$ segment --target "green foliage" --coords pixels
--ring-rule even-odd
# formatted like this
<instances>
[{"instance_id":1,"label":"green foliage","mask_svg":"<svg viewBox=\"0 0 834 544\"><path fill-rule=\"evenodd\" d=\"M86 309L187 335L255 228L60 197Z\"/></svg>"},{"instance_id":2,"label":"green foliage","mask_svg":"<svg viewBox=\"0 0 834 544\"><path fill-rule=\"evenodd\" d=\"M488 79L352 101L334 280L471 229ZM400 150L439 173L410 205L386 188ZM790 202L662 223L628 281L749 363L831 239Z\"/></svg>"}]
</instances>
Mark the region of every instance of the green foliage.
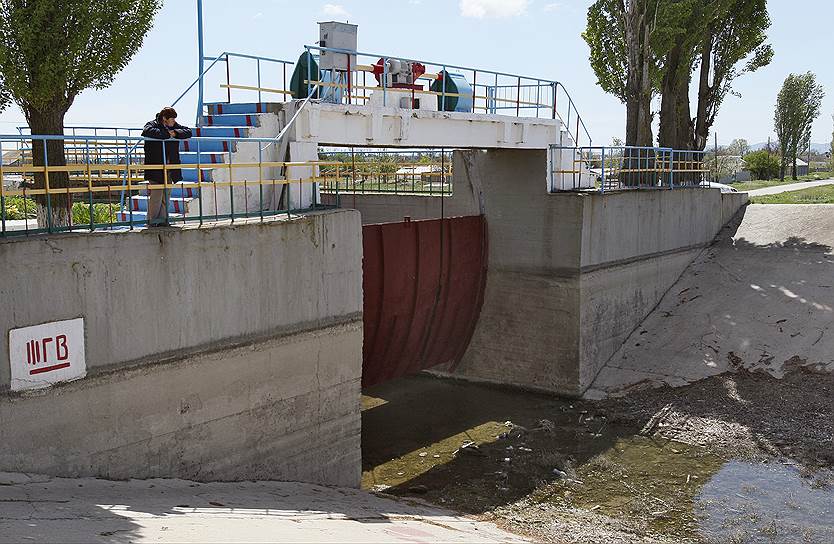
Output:
<instances>
[{"instance_id":1,"label":"green foliage","mask_svg":"<svg viewBox=\"0 0 834 544\"><path fill-rule=\"evenodd\" d=\"M124 68L140 47L145 36L152 26L153 17L161 6L161 0L5 0L0 3L0 73L5 94L19 104L28 117L31 111L58 111L65 113L80 92L89 88L101 89L110 85L116 74Z\"/></svg>"},{"instance_id":2,"label":"green foliage","mask_svg":"<svg viewBox=\"0 0 834 544\"><path fill-rule=\"evenodd\" d=\"M120 208L118 204L95 203L93 206L93 224L105 224L117 221L117 214ZM89 203L75 202L72 207L73 224L80 225L90 224L90 208Z\"/></svg>"},{"instance_id":3,"label":"green foliage","mask_svg":"<svg viewBox=\"0 0 834 544\"><path fill-rule=\"evenodd\" d=\"M37 211L35 203L31 198L25 198L21 196L4 197L5 211L5 216L6 220L13 220L32 219L36 217L36 211Z\"/></svg>"},{"instance_id":4,"label":"green foliage","mask_svg":"<svg viewBox=\"0 0 834 544\"><path fill-rule=\"evenodd\" d=\"M33 198L19 196L5 197L5 220L35 219L37 214L37 206ZM116 221L118 212L120 208L119 204L95 203L93 207L93 223L98 224L105 224ZM86 225L90 223L90 205L85 202L75 202L72 206L72 220L74 225Z\"/></svg>"},{"instance_id":5,"label":"green foliage","mask_svg":"<svg viewBox=\"0 0 834 544\"><path fill-rule=\"evenodd\" d=\"M765 43L767 30L771 23L765 0L674 0L662 2L655 0L597 0L588 9L586 31L581 35L590 47L590 62L601 88L626 103L628 95L628 62L630 46L626 37L626 13L631 5L638 2L641 12L652 21L648 27L651 56L648 63L648 71L656 92L662 92L669 103L669 108L661 112L661 126L684 127L682 134L688 134L688 142L682 141L678 131L673 130L675 142L665 142L664 145L703 149L710 129L727 94L732 93L732 84L739 76L756 70L770 63L773 55L771 46ZM698 102L694 122L689 117L690 86L693 72L700 68L701 73L698 82Z\"/></svg>"},{"instance_id":6,"label":"green foliage","mask_svg":"<svg viewBox=\"0 0 834 544\"><path fill-rule=\"evenodd\" d=\"M776 132L780 142L782 161L782 178L784 178L787 166L794 165L799 152L807 148L810 143L812 124L820 114L821 103L824 97L824 88L816 82L816 77L811 71L804 74L790 74L786 79L778 95L774 121ZM796 179L795 166L793 170L793 178Z\"/></svg>"},{"instance_id":7,"label":"green foliage","mask_svg":"<svg viewBox=\"0 0 834 544\"><path fill-rule=\"evenodd\" d=\"M780 161L778 157L770 153L766 150L755 151L744 156L744 160L748 169L756 180L768 180L775 177L779 174L780 166Z\"/></svg>"},{"instance_id":8,"label":"green foliage","mask_svg":"<svg viewBox=\"0 0 834 544\"><path fill-rule=\"evenodd\" d=\"M771 195L765 195L751 198L752 203L759 204L834 204L834 186L829 185L796 191L793 191Z\"/></svg>"},{"instance_id":9,"label":"green foliage","mask_svg":"<svg viewBox=\"0 0 834 544\"><path fill-rule=\"evenodd\" d=\"M600 86L604 91L617 97L624 103L626 102L627 72L627 64L628 54L623 23L622 2L618 0L597 0L588 10L586 31L581 35L590 48L590 62Z\"/></svg>"}]
</instances>

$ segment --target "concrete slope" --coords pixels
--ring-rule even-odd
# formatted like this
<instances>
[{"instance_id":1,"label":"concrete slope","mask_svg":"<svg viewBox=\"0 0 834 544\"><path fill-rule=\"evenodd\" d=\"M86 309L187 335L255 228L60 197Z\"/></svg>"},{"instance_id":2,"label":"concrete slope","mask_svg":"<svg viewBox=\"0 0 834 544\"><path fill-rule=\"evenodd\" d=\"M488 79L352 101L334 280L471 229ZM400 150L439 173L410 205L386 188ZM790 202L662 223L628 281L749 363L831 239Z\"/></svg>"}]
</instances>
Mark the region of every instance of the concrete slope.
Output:
<instances>
[{"instance_id":1,"label":"concrete slope","mask_svg":"<svg viewBox=\"0 0 834 544\"><path fill-rule=\"evenodd\" d=\"M498 529L492 524L461 517L438 508L388 499L353 489L331 488L299 483L257 482L199 484L182 480L134 480L118 482L93 479L64 479L0 473L0 543L37 542L50 543L227 542L522 542L526 540Z\"/></svg>"},{"instance_id":2,"label":"concrete slope","mask_svg":"<svg viewBox=\"0 0 834 544\"><path fill-rule=\"evenodd\" d=\"M633 387L660 385L680 386L713 375L742 368L765 371L779 377L795 366L809 366L834 372L834 205L752 205L740 212L733 223L724 229L713 245L705 250L664 297L658 306L607 363L586 394L591 398L621 393Z\"/></svg>"}]
</instances>

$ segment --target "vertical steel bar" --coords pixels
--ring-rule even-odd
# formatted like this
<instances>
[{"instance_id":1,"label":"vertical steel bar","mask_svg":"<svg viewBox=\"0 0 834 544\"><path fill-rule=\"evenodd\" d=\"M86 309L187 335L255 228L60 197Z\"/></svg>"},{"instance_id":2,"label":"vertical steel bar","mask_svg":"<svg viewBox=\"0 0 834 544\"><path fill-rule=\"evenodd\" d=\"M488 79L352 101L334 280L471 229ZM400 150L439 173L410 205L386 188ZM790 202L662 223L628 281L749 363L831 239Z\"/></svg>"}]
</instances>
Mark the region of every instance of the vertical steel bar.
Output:
<instances>
[{"instance_id":1,"label":"vertical steel bar","mask_svg":"<svg viewBox=\"0 0 834 544\"><path fill-rule=\"evenodd\" d=\"M3 143L0 139L0 229L0 236L6 237L6 217L5 194L5 183L3 169ZM26 219L26 206L24 200L24 222Z\"/></svg>"},{"instance_id":2,"label":"vertical steel bar","mask_svg":"<svg viewBox=\"0 0 834 544\"><path fill-rule=\"evenodd\" d=\"M516 113L516 117L520 116L520 109L521 87L521 80L520 75L517 80L517 91L516 106L517 104Z\"/></svg>"},{"instance_id":3,"label":"vertical steel bar","mask_svg":"<svg viewBox=\"0 0 834 544\"><path fill-rule=\"evenodd\" d=\"M197 141L197 190L199 213L199 225L202 226L204 220L203 211L203 203L202 182L203 174L201 166L200 150L202 138L198 137Z\"/></svg>"},{"instance_id":4,"label":"vertical steel bar","mask_svg":"<svg viewBox=\"0 0 834 544\"><path fill-rule=\"evenodd\" d=\"M234 207L233 176L232 155L233 154L229 153L228 166L229 175L229 179L230 213L231 223L234 223ZM230 150L232 147L232 141L230 140L227 142Z\"/></svg>"},{"instance_id":5,"label":"vertical steel bar","mask_svg":"<svg viewBox=\"0 0 834 544\"><path fill-rule=\"evenodd\" d=\"M263 148L259 143L258 148L259 153L258 161L259 165L258 167L259 173L258 171L259 178L258 182L259 188L259 211L260 221L263 222L264 218L263 208L264 210L263 201Z\"/></svg>"},{"instance_id":6,"label":"vertical steel bar","mask_svg":"<svg viewBox=\"0 0 834 544\"><path fill-rule=\"evenodd\" d=\"M606 180L605 161L605 147L601 147L601 152L601 194L604 194Z\"/></svg>"},{"instance_id":7,"label":"vertical steel bar","mask_svg":"<svg viewBox=\"0 0 834 544\"><path fill-rule=\"evenodd\" d=\"M94 214L93 191L92 178L90 164L90 156L89 139L85 139L85 151L87 180L89 200L90 227L90 231L95 230L94 219ZM110 201L108 199L108 207L111 207Z\"/></svg>"},{"instance_id":8,"label":"vertical steel bar","mask_svg":"<svg viewBox=\"0 0 834 544\"><path fill-rule=\"evenodd\" d=\"M203 112L204 92L204 44L203 21L203 11L202 0L197 0L197 15L198 37L198 99L196 121L197 127L201 124Z\"/></svg>"},{"instance_id":9,"label":"vertical steel bar","mask_svg":"<svg viewBox=\"0 0 834 544\"><path fill-rule=\"evenodd\" d=\"M256 58L257 74L258 97L258 101L259 105L262 101L261 80L261 71L260 58L258 58L257 60Z\"/></svg>"},{"instance_id":10,"label":"vertical steel bar","mask_svg":"<svg viewBox=\"0 0 834 544\"><path fill-rule=\"evenodd\" d=\"M169 223L170 219L168 216L168 174L167 151L166 141L162 141L160 144L163 150L163 182L162 205L162 209L167 222ZM148 204L148 210L150 210L150 198ZM148 219L150 218L150 214L148 214Z\"/></svg>"},{"instance_id":11,"label":"vertical steel bar","mask_svg":"<svg viewBox=\"0 0 834 544\"><path fill-rule=\"evenodd\" d=\"M387 87L388 65L388 59L384 57L382 60L383 62L383 78L382 82L383 86L383 106L387 106Z\"/></svg>"},{"instance_id":12,"label":"vertical steel bar","mask_svg":"<svg viewBox=\"0 0 834 544\"><path fill-rule=\"evenodd\" d=\"M44 150L44 182L47 205L47 228L48 232L52 233L52 217L51 196L49 182L49 167L48 154L47 139L42 139Z\"/></svg>"},{"instance_id":13,"label":"vertical steel bar","mask_svg":"<svg viewBox=\"0 0 834 544\"><path fill-rule=\"evenodd\" d=\"M129 217L129 229L133 230L134 226L133 221L133 208L131 200L132 183L131 176L131 156L132 152L126 139L125 145L126 155L126 175L128 211ZM124 202L124 198L122 198L121 207L121 213L124 213L125 206Z\"/></svg>"},{"instance_id":14,"label":"vertical steel bar","mask_svg":"<svg viewBox=\"0 0 834 544\"><path fill-rule=\"evenodd\" d=\"M226 57L226 64L227 86L227 102L231 104L230 70L230 58L227 52Z\"/></svg>"}]
</instances>

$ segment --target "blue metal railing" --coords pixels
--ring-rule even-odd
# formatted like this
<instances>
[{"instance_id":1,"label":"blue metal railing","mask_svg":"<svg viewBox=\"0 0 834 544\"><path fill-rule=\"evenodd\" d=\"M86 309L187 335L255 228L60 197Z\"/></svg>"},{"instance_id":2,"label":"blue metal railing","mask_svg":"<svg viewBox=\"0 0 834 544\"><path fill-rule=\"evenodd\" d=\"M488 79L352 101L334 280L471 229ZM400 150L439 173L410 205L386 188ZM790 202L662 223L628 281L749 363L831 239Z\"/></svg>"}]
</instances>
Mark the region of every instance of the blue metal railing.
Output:
<instances>
[{"instance_id":1,"label":"blue metal railing","mask_svg":"<svg viewBox=\"0 0 834 544\"><path fill-rule=\"evenodd\" d=\"M602 193L613 190L642 189L672 189L708 186L710 172L705 151L677 150L671 148L628 146L565 146L553 145L549 151L550 191L596 190Z\"/></svg>"},{"instance_id":2,"label":"blue metal railing","mask_svg":"<svg viewBox=\"0 0 834 544\"><path fill-rule=\"evenodd\" d=\"M256 218L263 219L322 208L314 186L302 202L302 185L319 183L318 162L292 163L264 160L263 145L275 142L275 138L202 137L190 139L190 148L196 151L192 163L168 165L163 144L163 165L147 165L131 151L145 141L165 142L140 137L108 136L73 136L74 140L84 144L87 152L70 158L65 165L50 163L48 141L67 141L66 135L0 135L0 155L11 147L17 149L26 146L43 149L42 163L0 164L0 236L6 236L121 228L133 229L144 222L134 205L134 197L151 190L164 191L164 201L170 212L176 214L176 222L198 222ZM201 146L217 142L227 143L230 149L239 141L252 142L258 147L257 159L247 163L210 163L201 152ZM311 176L296 179L278 179L274 171L288 166L310 168ZM94 163L95 149L99 144L118 151L108 163ZM168 178L170 170L196 170L196 181L175 181ZM206 180L204 171L209 168L227 171L229 180ZM150 170L162 170L163 181L146 184L141 174ZM31 228L29 222L39 206L45 213L42 226ZM214 209L204 210L203 190L211 190ZM20 215L21 225L11 224L10 208ZM125 181L126 198L117 205L116 193L121 191ZM57 210L68 219L67 224L52 215ZM193 200L198 205L196 210L185 208ZM171 190L179 191L179 196L171 196ZM106 222L96 219L106 215Z\"/></svg>"}]
</instances>

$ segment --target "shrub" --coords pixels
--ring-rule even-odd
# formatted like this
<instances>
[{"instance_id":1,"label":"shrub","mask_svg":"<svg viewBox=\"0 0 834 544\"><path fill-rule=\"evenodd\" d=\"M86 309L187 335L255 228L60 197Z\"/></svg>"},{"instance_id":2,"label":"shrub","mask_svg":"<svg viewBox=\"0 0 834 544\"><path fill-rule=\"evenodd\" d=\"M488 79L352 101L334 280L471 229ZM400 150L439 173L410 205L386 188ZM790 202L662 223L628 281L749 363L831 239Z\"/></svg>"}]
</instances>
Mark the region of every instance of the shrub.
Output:
<instances>
[{"instance_id":1,"label":"shrub","mask_svg":"<svg viewBox=\"0 0 834 544\"><path fill-rule=\"evenodd\" d=\"M106 224L117 220L116 215L119 209L119 205L112 204L97 203L93 205L93 223L98 224ZM75 202L72 208L72 217L74 225L90 224L90 205L85 203Z\"/></svg>"},{"instance_id":2,"label":"shrub","mask_svg":"<svg viewBox=\"0 0 834 544\"><path fill-rule=\"evenodd\" d=\"M750 153L744 157L747 168L756 180L766 180L776 178L779 174L781 164L779 158L765 150L762 150Z\"/></svg>"},{"instance_id":3,"label":"shrub","mask_svg":"<svg viewBox=\"0 0 834 544\"><path fill-rule=\"evenodd\" d=\"M36 205L33 199L20 196L10 196L4 198L5 210L5 216L6 220L15 220L32 219L36 217Z\"/></svg>"}]
</instances>

